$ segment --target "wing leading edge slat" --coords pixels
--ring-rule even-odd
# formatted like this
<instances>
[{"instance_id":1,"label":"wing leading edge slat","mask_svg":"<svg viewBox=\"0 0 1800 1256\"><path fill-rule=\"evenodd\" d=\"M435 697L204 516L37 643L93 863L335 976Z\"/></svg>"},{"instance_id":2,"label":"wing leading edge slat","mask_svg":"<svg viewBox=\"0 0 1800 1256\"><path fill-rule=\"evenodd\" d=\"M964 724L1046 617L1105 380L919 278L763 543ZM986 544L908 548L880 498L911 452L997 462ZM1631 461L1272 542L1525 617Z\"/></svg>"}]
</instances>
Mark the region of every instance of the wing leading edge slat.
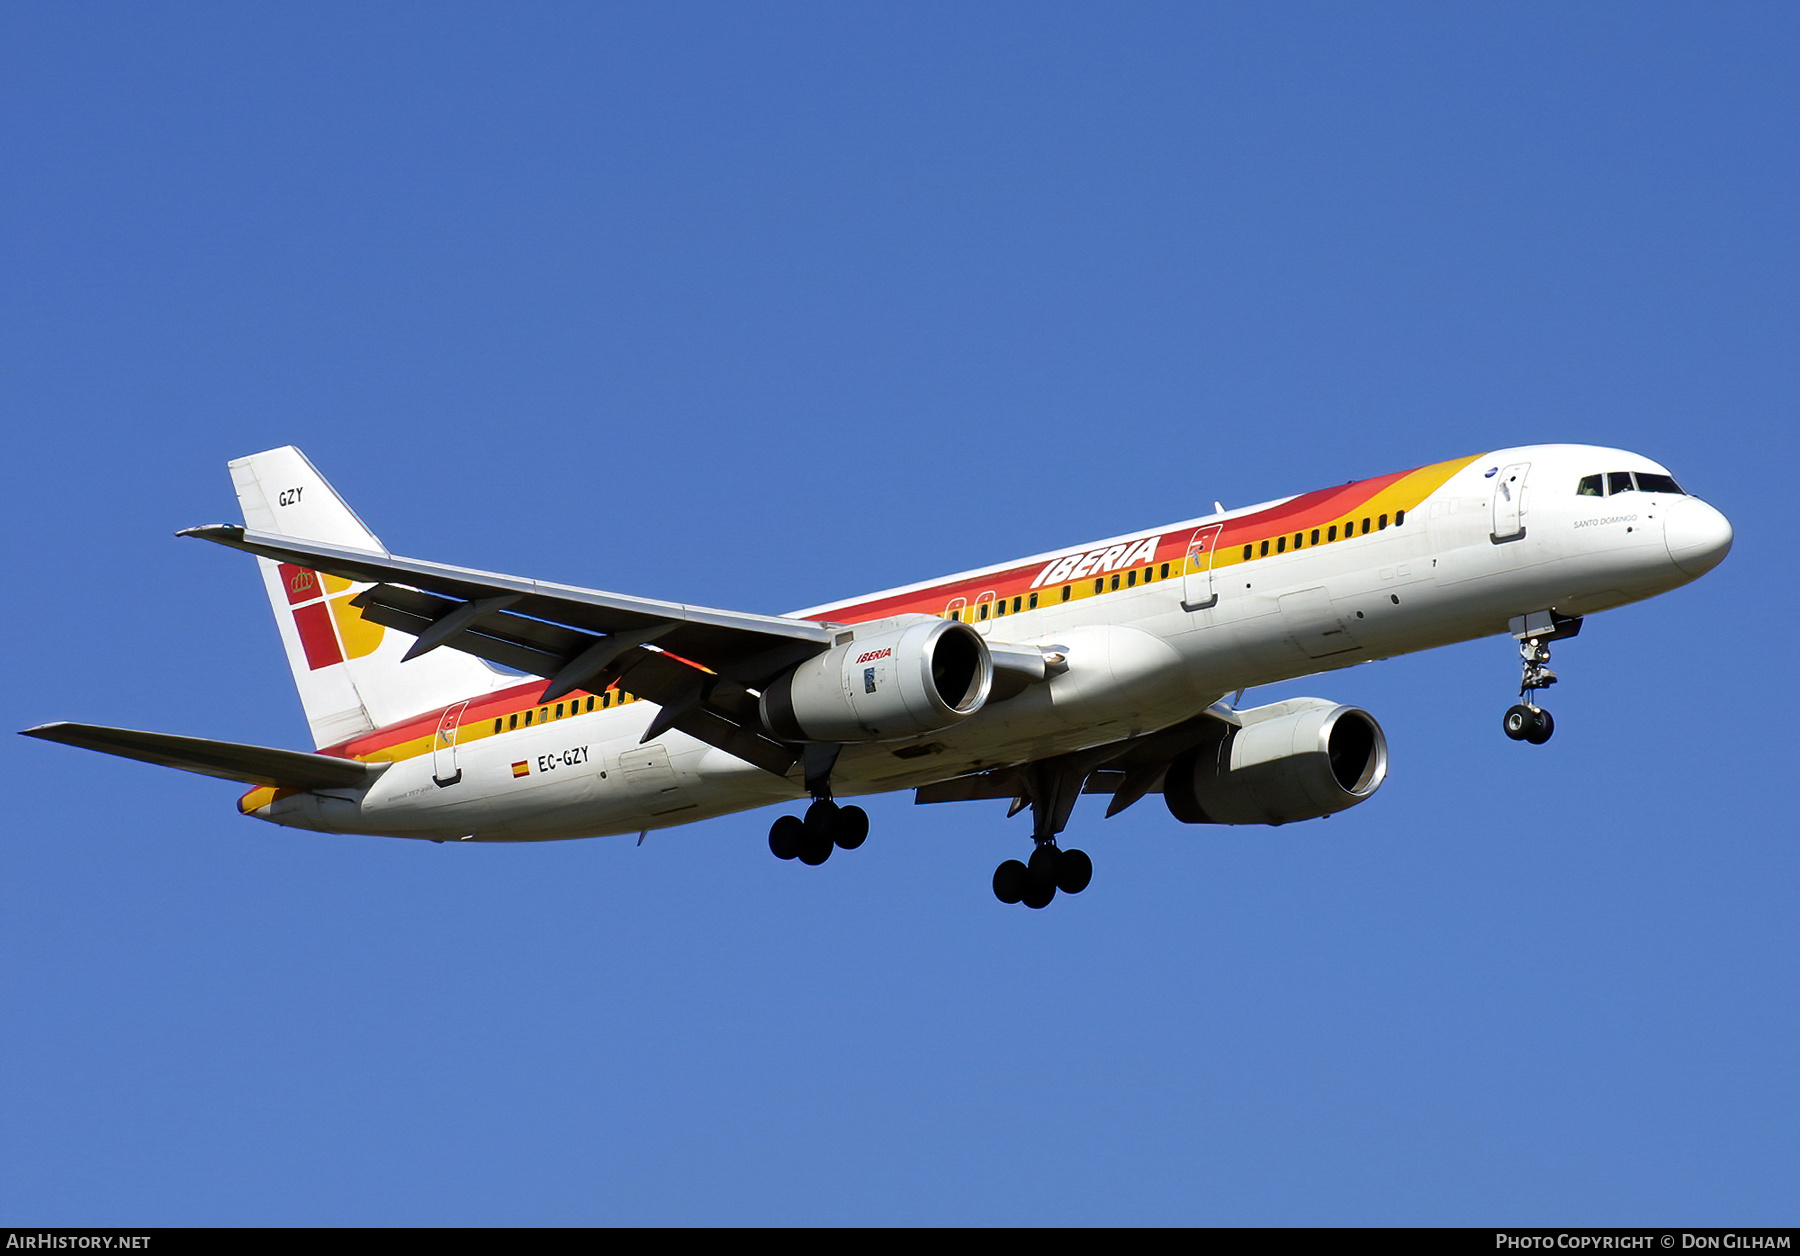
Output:
<instances>
[{"instance_id":1,"label":"wing leading edge slat","mask_svg":"<svg viewBox=\"0 0 1800 1256\"><path fill-rule=\"evenodd\" d=\"M369 585L352 601L366 620L419 637L415 652L445 646L551 681L541 700L552 701L577 688L602 690L616 682L663 708L643 735L645 742L673 728L781 776L798 760L798 751L761 733L754 689L833 643L835 629L814 622L710 610L552 585L249 532L230 524L181 533Z\"/></svg>"}]
</instances>

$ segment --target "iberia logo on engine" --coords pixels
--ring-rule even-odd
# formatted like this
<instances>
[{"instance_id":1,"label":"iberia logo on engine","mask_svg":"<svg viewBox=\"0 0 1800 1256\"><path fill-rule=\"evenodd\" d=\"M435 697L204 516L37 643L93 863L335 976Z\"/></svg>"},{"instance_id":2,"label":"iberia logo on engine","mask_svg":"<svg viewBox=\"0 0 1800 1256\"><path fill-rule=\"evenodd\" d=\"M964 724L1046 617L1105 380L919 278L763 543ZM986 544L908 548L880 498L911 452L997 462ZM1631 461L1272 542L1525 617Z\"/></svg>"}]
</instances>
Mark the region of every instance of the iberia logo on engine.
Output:
<instances>
[{"instance_id":1,"label":"iberia logo on engine","mask_svg":"<svg viewBox=\"0 0 1800 1256\"><path fill-rule=\"evenodd\" d=\"M884 648L879 650L871 651L864 653L855 660L856 664L861 664L890 657L892 653L892 648Z\"/></svg>"}]
</instances>

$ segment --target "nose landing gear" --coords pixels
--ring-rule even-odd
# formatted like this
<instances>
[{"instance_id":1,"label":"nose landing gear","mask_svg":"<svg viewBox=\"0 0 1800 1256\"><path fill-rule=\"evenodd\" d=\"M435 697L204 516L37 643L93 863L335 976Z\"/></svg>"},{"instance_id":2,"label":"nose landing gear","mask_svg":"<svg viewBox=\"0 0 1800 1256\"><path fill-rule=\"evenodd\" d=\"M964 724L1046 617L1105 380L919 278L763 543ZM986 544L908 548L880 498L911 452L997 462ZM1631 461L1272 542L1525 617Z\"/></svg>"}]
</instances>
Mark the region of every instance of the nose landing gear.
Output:
<instances>
[{"instance_id":1,"label":"nose landing gear","mask_svg":"<svg viewBox=\"0 0 1800 1256\"><path fill-rule=\"evenodd\" d=\"M1534 705L1518 704L1508 709L1504 718L1504 731L1510 739L1527 741L1533 744L1542 744L1551 738L1554 728L1554 720L1548 711Z\"/></svg>"},{"instance_id":2,"label":"nose landing gear","mask_svg":"<svg viewBox=\"0 0 1800 1256\"><path fill-rule=\"evenodd\" d=\"M1548 644L1551 639L1568 638L1578 635L1582 622L1581 618L1562 616L1550 610L1513 618L1508 625L1519 644L1522 672L1520 691L1521 702L1509 708L1503 719L1503 730L1509 739L1540 745L1548 741L1554 732L1554 721L1550 713L1537 705L1534 695L1557 682L1558 677L1548 666L1551 656Z\"/></svg>"}]
</instances>

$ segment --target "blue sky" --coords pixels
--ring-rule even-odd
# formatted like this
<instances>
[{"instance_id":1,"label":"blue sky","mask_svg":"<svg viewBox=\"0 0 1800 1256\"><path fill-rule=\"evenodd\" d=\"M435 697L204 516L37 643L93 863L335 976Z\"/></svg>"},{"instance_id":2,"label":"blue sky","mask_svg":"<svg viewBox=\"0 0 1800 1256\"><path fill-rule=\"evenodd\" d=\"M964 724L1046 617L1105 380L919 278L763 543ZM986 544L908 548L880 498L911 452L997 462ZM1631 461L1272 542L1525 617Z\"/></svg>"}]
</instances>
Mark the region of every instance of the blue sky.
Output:
<instances>
[{"instance_id":1,"label":"blue sky","mask_svg":"<svg viewBox=\"0 0 1800 1256\"><path fill-rule=\"evenodd\" d=\"M171 533L235 516L227 459L298 443L397 552L661 597L772 612L1505 444L1570 439L1641 450L1733 518L1735 552L1698 585L1599 617L1557 653L1556 741L1534 750L1499 732L1518 674L1510 641L1486 640L1259 692L1246 702L1310 692L1366 706L1389 732L1394 771L1373 801L1331 820L1274 831L1186 829L1151 799L1110 822L1084 801L1068 835L1095 858L1093 888L1038 914L995 904L987 876L1029 836L999 805L874 800L869 843L814 870L770 858L763 811L629 840L467 848L290 833L238 818L229 785L15 738L0 761L11 814L0 846L0 1220L10 1223L1794 1223L1800 1118L1791 487L1796 478L1796 16L1791 6L467 6L11 5L0 16L0 377L10 586L0 702L12 729L63 718L301 747L307 736L251 562Z\"/></svg>"}]
</instances>

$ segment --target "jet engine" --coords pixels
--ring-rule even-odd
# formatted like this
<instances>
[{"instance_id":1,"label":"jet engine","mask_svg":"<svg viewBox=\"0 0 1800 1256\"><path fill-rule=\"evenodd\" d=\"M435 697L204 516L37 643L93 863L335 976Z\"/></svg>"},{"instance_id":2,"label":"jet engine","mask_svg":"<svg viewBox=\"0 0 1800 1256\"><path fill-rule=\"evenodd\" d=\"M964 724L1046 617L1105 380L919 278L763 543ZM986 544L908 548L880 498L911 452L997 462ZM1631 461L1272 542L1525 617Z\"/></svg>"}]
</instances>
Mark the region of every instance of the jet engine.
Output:
<instances>
[{"instance_id":1,"label":"jet engine","mask_svg":"<svg viewBox=\"0 0 1800 1256\"><path fill-rule=\"evenodd\" d=\"M945 727L978 711L988 699L994 680L994 665L984 640L972 627L954 620L925 617L865 635L806 661L764 690L759 703L764 726L783 739L848 742L904 738Z\"/></svg>"},{"instance_id":2,"label":"jet engine","mask_svg":"<svg viewBox=\"0 0 1800 1256\"><path fill-rule=\"evenodd\" d=\"M1184 823L1281 824L1329 815L1364 801L1381 785L1387 770L1387 743L1378 722L1364 710L1306 697L1240 712L1241 726L1225 726L1221 736L1175 758L1166 772L1163 795L1171 813Z\"/></svg>"}]
</instances>

